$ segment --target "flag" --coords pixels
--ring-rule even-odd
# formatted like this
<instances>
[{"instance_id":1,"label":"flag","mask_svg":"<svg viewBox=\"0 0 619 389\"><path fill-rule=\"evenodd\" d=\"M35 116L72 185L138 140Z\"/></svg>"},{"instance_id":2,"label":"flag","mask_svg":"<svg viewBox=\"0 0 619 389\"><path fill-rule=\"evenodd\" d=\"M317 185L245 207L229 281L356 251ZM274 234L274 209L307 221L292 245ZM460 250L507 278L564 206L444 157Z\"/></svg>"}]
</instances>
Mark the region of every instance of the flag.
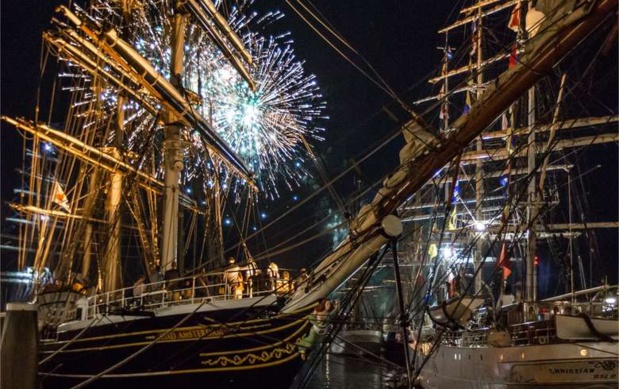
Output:
<instances>
[{"instance_id":1,"label":"flag","mask_svg":"<svg viewBox=\"0 0 619 389\"><path fill-rule=\"evenodd\" d=\"M512 11L508 24L508 28L514 32L518 32L520 24L520 13L521 6L520 2L518 2Z\"/></svg>"},{"instance_id":2,"label":"flag","mask_svg":"<svg viewBox=\"0 0 619 389\"><path fill-rule=\"evenodd\" d=\"M438 97L439 101L441 101L441 105L439 114L439 118L445 122L449 122L449 114L448 103L445 97L445 85L443 84L440 89Z\"/></svg>"},{"instance_id":3,"label":"flag","mask_svg":"<svg viewBox=\"0 0 619 389\"><path fill-rule=\"evenodd\" d=\"M457 206L454 204L450 213L447 226L447 230L450 231L454 231L456 230L457 220Z\"/></svg>"},{"instance_id":4,"label":"flag","mask_svg":"<svg viewBox=\"0 0 619 389\"><path fill-rule=\"evenodd\" d=\"M507 247L505 242L503 242L498 261L498 267L502 270L502 274L503 280L507 279L512 272L509 267L510 266L510 262L507 253Z\"/></svg>"},{"instance_id":5,"label":"flag","mask_svg":"<svg viewBox=\"0 0 619 389\"><path fill-rule=\"evenodd\" d=\"M505 111L502 115L501 120L501 124L502 124L501 128L504 132L505 131L509 128L509 120L506 112Z\"/></svg>"},{"instance_id":6,"label":"flag","mask_svg":"<svg viewBox=\"0 0 619 389\"><path fill-rule=\"evenodd\" d=\"M436 244L432 244L429 246L428 253L430 259L434 259L438 254L438 250Z\"/></svg>"},{"instance_id":7,"label":"flag","mask_svg":"<svg viewBox=\"0 0 619 389\"><path fill-rule=\"evenodd\" d=\"M447 47L445 51L445 54L446 58L448 61L453 59L453 53L451 47Z\"/></svg>"},{"instance_id":8,"label":"flag","mask_svg":"<svg viewBox=\"0 0 619 389\"><path fill-rule=\"evenodd\" d=\"M510 69L517 65L518 59L517 44L515 43L514 42L509 58L509 62L508 67Z\"/></svg>"},{"instance_id":9,"label":"flag","mask_svg":"<svg viewBox=\"0 0 619 389\"><path fill-rule=\"evenodd\" d=\"M478 42L477 27L477 23L474 21L471 26L471 39L472 43L470 53L469 53L472 58L476 55Z\"/></svg>"},{"instance_id":10,"label":"flag","mask_svg":"<svg viewBox=\"0 0 619 389\"><path fill-rule=\"evenodd\" d=\"M58 181L54 181L52 193L52 202L56 204L66 211L70 213L70 208L68 198L65 193Z\"/></svg>"},{"instance_id":11,"label":"flag","mask_svg":"<svg viewBox=\"0 0 619 389\"><path fill-rule=\"evenodd\" d=\"M468 113L470 110L472 104L471 100L470 91L467 90L465 93L465 104L462 113L463 115Z\"/></svg>"}]
</instances>

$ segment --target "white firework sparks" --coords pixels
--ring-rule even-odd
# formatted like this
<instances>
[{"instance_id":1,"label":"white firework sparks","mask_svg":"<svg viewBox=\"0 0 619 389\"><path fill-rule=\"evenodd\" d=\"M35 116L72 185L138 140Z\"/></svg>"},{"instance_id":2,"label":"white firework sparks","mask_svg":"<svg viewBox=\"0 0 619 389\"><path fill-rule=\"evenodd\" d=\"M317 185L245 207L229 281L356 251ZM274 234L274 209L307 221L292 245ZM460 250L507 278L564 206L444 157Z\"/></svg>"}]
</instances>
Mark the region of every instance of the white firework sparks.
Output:
<instances>
[{"instance_id":1,"label":"white firework sparks","mask_svg":"<svg viewBox=\"0 0 619 389\"><path fill-rule=\"evenodd\" d=\"M282 17L282 13L274 12L259 18L255 13L246 14L249 4L245 3L233 9L228 18L229 23L242 39L254 61L249 71L257 87L252 90L211 40L207 33L197 25L189 24L186 33L183 87L199 95L199 102L195 107L214 129L249 166L263 190L273 196L277 195L278 184L284 183L289 187L298 184L306 173L298 162L306 159L304 138L320 139L321 128L318 124L322 118L325 105L314 76L306 74L302 62L297 59L286 35L265 37L254 31ZM164 0L138 1L121 16L121 11L106 1L98 1L93 9L102 25L114 20L125 26L120 30L125 39L163 75L169 79L171 50L170 39L170 3ZM196 134L186 134L185 139L192 143L188 157L185 180L200 174L211 174L219 163L209 163L206 150ZM131 113L125 121L136 130L128 134L130 143L144 148L144 138L152 139L153 114L137 113L131 104ZM144 134L139 131L147 128L151 133Z\"/></svg>"}]
</instances>

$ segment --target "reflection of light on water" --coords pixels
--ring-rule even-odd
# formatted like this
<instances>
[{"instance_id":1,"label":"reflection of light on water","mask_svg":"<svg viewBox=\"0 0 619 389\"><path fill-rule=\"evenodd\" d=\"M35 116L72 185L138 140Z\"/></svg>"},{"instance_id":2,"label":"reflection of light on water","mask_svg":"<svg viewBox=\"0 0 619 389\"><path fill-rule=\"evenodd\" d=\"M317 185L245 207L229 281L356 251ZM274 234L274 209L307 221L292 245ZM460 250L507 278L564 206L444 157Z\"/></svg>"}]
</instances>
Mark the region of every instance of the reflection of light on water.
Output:
<instances>
[{"instance_id":1,"label":"reflection of light on water","mask_svg":"<svg viewBox=\"0 0 619 389\"><path fill-rule=\"evenodd\" d=\"M379 363L373 363L367 360L363 360L353 357L348 357L339 355L327 354L322 360L318 369L316 369L307 387L309 389L338 389L342 388L365 389L381 389L385 388L386 380L389 370L381 367Z\"/></svg>"},{"instance_id":2,"label":"reflection of light on water","mask_svg":"<svg viewBox=\"0 0 619 389\"><path fill-rule=\"evenodd\" d=\"M328 353L326 356L325 362L326 360L325 379L325 387L328 388L330 387L330 357Z\"/></svg>"}]
</instances>

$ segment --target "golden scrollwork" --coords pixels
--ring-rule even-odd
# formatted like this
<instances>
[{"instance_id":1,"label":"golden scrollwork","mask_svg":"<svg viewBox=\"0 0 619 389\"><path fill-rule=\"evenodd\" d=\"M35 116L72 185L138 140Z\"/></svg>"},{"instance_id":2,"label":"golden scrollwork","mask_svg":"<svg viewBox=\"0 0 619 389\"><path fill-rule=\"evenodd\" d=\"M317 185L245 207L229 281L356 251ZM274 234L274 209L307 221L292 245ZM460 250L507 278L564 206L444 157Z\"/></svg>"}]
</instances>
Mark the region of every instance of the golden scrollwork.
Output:
<instances>
[{"instance_id":1,"label":"golden scrollwork","mask_svg":"<svg viewBox=\"0 0 619 389\"><path fill-rule=\"evenodd\" d=\"M238 354L231 357L224 356L220 356L216 358L202 360L201 364L209 367L218 366L224 367L229 365L238 366L248 363L252 365L259 363L265 363L285 357L297 353L297 349L294 343L286 343L284 347L276 347L270 350L265 350L259 353L254 353L250 352L243 355Z\"/></svg>"}]
</instances>

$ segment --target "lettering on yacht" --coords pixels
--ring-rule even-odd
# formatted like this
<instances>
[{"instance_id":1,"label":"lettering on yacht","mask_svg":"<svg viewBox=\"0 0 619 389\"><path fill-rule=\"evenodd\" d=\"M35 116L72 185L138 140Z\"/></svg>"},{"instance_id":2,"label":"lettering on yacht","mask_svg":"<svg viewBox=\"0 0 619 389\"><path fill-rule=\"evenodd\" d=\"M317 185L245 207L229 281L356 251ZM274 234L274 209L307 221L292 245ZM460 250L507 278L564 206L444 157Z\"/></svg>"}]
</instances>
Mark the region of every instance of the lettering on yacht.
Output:
<instances>
[{"instance_id":1,"label":"lettering on yacht","mask_svg":"<svg viewBox=\"0 0 619 389\"><path fill-rule=\"evenodd\" d=\"M591 368L551 368L549 369L551 374L590 374L594 373L595 369Z\"/></svg>"},{"instance_id":2,"label":"lettering on yacht","mask_svg":"<svg viewBox=\"0 0 619 389\"><path fill-rule=\"evenodd\" d=\"M195 329L193 330L186 330L174 332L170 333L166 335L161 339L162 341L177 340L181 340L201 338L212 337L219 337L225 335L225 331L221 329Z\"/></svg>"}]
</instances>

